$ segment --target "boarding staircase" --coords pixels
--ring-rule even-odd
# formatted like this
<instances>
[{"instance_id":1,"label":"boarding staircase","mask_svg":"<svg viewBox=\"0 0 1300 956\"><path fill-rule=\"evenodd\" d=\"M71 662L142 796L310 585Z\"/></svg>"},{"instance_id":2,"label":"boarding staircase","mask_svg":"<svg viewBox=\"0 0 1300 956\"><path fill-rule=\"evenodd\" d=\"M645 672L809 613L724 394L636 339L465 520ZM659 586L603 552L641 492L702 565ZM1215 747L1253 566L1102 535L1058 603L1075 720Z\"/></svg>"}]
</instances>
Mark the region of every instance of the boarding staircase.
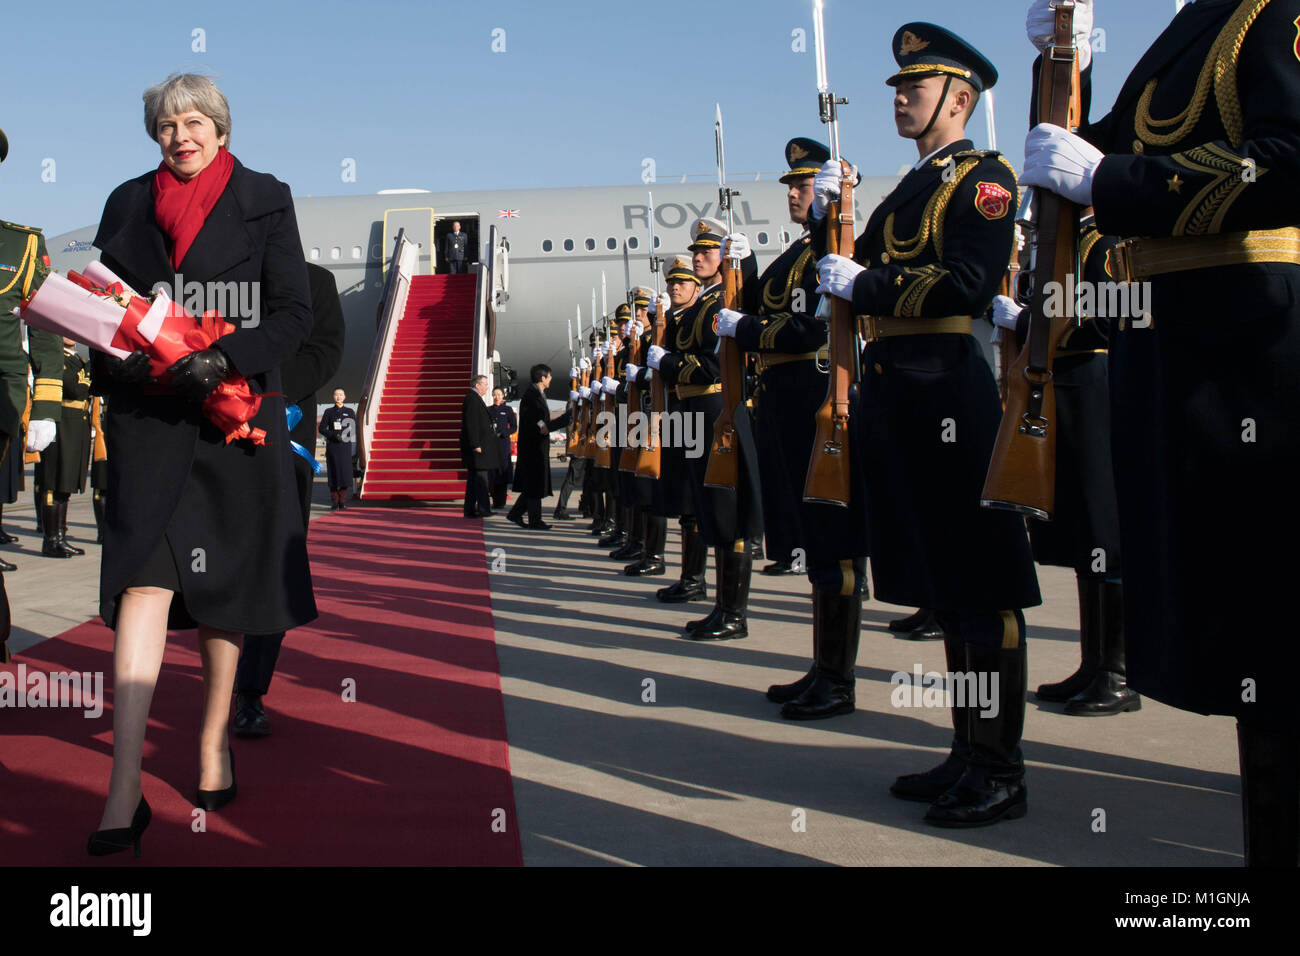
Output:
<instances>
[{"instance_id":1,"label":"boarding staircase","mask_svg":"<svg viewBox=\"0 0 1300 956\"><path fill-rule=\"evenodd\" d=\"M478 265L472 273L456 275L413 275L419 257L414 245L400 235L385 286L381 321L361 406L361 455L364 474L360 494L362 501L451 501L463 498L466 476L460 456L461 405L474 376L491 365L485 334L484 312L489 298L488 269Z\"/></svg>"}]
</instances>

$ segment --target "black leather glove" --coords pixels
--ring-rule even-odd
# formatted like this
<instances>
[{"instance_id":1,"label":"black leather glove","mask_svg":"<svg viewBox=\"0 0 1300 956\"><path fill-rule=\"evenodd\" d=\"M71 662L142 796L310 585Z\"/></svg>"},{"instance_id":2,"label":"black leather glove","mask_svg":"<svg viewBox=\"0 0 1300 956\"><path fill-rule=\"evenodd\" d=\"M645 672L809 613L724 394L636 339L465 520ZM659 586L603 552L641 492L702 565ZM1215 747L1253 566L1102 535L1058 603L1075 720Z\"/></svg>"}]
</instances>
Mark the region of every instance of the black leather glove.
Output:
<instances>
[{"instance_id":1,"label":"black leather glove","mask_svg":"<svg viewBox=\"0 0 1300 956\"><path fill-rule=\"evenodd\" d=\"M108 353L103 354L98 367L109 381L107 383L98 378L92 389L93 394L102 395L108 390L104 386L115 383L137 386L142 385L150 380L150 357L142 351L133 351L126 359L120 359Z\"/></svg>"},{"instance_id":2,"label":"black leather glove","mask_svg":"<svg viewBox=\"0 0 1300 956\"><path fill-rule=\"evenodd\" d=\"M228 357L217 348L213 347L189 354L176 362L167 370L171 378L171 387L178 395L199 404L232 372Z\"/></svg>"}]
</instances>

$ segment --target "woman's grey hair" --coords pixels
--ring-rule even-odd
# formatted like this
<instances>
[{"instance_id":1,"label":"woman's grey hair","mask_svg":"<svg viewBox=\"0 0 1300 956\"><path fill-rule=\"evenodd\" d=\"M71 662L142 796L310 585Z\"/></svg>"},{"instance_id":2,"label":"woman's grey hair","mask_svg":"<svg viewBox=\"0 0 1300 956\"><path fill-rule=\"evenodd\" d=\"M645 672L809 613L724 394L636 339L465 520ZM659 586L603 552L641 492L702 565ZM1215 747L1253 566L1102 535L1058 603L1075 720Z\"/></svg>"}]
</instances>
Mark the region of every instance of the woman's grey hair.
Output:
<instances>
[{"instance_id":1,"label":"woman's grey hair","mask_svg":"<svg viewBox=\"0 0 1300 956\"><path fill-rule=\"evenodd\" d=\"M213 120L218 135L227 137L225 146L229 147L231 120L228 100L209 77L191 73L178 73L171 75L161 83L147 89L143 95L145 125L150 138L156 141L158 136L157 125L160 117L196 110Z\"/></svg>"}]
</instances>

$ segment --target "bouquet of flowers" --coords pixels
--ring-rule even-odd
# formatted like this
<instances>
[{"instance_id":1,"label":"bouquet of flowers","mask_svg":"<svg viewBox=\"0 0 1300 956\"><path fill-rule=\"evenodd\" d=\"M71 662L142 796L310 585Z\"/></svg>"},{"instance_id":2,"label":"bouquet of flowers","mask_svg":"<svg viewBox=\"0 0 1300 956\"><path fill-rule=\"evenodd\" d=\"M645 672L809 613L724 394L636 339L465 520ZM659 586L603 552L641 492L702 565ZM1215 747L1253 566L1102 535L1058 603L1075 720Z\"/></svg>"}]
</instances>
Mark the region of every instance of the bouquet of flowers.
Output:
<instances>
[{"instance_id":1,"label":"bouquet of flowers","mask_svg":"<svg viewBox=\"0 0 1300 956\"><path fill-rule=\"evenodd\" d=\"M168 369L185 355L211 347L218 339L236 329L216 311L207 311L197 318L170 298L164 287L151 296L141 296L99 261L88 264L84 273L50 274L21 306L21 316L29 326L52 332L123 359L138 349L149 356L151 377L166 382ZM248 424L259 410L263 396L252 391L244 377L235 371L202 402L202 413L223 432L227 443L243 437L258 445L265 444L265 431Z\"/></svg>"}]
</instances>

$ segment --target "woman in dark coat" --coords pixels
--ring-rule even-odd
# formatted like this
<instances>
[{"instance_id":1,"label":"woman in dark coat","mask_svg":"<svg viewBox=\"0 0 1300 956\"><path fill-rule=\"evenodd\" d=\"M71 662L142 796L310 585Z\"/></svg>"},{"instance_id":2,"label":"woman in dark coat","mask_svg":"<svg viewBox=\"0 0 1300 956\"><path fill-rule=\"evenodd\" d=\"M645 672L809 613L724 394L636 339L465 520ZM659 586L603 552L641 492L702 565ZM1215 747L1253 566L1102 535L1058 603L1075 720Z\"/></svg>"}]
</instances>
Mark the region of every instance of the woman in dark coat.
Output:
<instances>
[{"instance_id":1,"label":"woman in dark coat","mask_svg":"<svg viewBox=\"0 0 1300 956\"><path fill-rule=\"evenodd\" d=\"M571 418L568 411L556 418L551 419L545 392L551 381L551 369L543 363L530 369L531 387L526 390L520 404L516 467L513 488L520 496L506 517L513 522L523 526L523 516L526 509L530 527L544 530L550 527L541 520L541 500L552 493L551 469L549 451L549 432L566 426Z\"/></svg>"},{"instance_id":2,"label":"woman in dark coat","mask_svg":"<svg viewBox=\"0 0 1300 956\"><path fill-rule=\"evenodd\" d=\"M514 466L511 455L511 436L517 431L518 421L514 411L505 403L504 392L501 388L494 388L493 393L493 405L488 408L494 431L498 438L500 465L491 472L489 481L493 508L503 508L507 501L509 487L514 477Z\"/></svg>"},{"instance_id":3,"label":"woman in dark coat","mask_svg":"<svg viewBox=\"0 0 1300 956\"><path fill-rule=\"evenodd\" d=\"M198 806L216 810L235 797L235 774L226 731L241 634L278 632L305 624L316 617L301 514L297 500L279 369L311 330L308 278L289 188L269 175L246 170L226 149L231 125L227 100L208 78L177 74L144 94L146 129L162 150L160 167L117 187L107 201L94 242L107 266L139 292L183 284L187 308L219 308L236 330L172 366L167 385L148 379L148 363L140 353L123 360L92 352L95 390L107 395L108 484L114 490L107 503L100 590L100 615L114 630L114 764L101 832L92 836L89 851L98 855L135 845L150 813L139 788L144 732L168 628L197 627L206 696L199 751ZM243 439L230 442L201 413L200 403L223 379L237 372L264 398L252 424L267 433L264 446ZM205 302L193 302L195 283L204 283Z\"/></svg>"},{"instance_id":4,"label":"woman in dark coat","mask_svg":"<svg viewBox=\"0 0 1300 956\"><path fill-rule=\"evenodd\" d=\"M318 430L326 442L327 481L334 510L345 510L347 498L352 485L357 423L355 412L343 404L347 396L342 388L336 388L333 393L333 406L322 415Z\"/></svg>"}]
</instances>

